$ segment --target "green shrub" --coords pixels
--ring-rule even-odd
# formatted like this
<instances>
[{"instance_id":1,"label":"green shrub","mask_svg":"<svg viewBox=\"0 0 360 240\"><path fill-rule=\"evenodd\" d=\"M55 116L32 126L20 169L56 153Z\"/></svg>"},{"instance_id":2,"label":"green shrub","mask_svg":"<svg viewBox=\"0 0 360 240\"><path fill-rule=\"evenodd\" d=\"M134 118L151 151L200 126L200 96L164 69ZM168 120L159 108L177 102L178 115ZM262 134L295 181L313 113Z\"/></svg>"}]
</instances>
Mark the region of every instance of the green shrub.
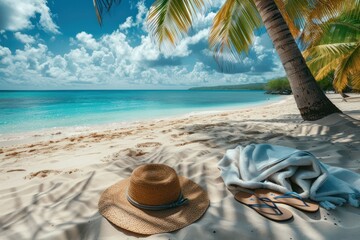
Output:
<instances>
[{"instance_id":1,"label":"green shrub","mask_svg":"<svg viewBox=\"0 0 360 240\"><path fill-rule=\"evenodd\" d=\"M280 78L274 79L269 81L265 86L265 90L270 91L277 91L282 92L287 91L291 91L290 85L288 79L286 77L282 77Z\"/></svg>"},{"instance_id":2,"label":"green shrub","mask_svg":"<svg viewBox=\"0 0 360 240\"><path fill-rule=\"evenodd\" d=\"M266 90L269 92L291 92L291 90L289 82L287 78L288 77L283 77L275 79L269 81L265 86L265 90ZM320 87L323 91L333 91L334 89L332 83L332 79L330 78L325 78L317 82Z\"/></svg>"},{"instance_id":3,"label":"green shrub","mask_svg":"<svg viewBox=\"0 0 360 240\"><path fill-rule=\"evenodd\" d=\"M325 78L317 82L320 87L323 91L334 91L333 85L332 83L332 79L330 78Z\"/></svg>"}]
</instances>

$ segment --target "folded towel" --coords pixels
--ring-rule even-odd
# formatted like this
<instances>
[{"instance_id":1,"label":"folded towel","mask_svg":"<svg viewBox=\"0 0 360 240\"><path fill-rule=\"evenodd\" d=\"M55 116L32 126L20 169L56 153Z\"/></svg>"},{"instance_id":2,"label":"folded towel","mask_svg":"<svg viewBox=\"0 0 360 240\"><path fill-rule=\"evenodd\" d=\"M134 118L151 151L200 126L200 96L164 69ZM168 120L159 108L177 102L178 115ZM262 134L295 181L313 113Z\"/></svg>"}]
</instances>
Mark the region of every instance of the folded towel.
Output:
<instances>
[{"instance_id":1,"label":"folded towel","mask_svg":"<svg viewBox=\"0 0 360 240\"><path fill-rule=\"evenodd\" d=\"M330 166L320 162L314 155L309 152L286 147L267 144L251 144L244 147L238 146L234 149L228 150L223 158L219 161L218 166L221 172L221 175L227 187L238 186L251 189L266 188L282 192L294 191L299 193L304 198L309 198L320 203L321 206L327 209L334 209L336 205L340 205L347 203L359 208L360 202L360 174L342 168Z\"/></svg>"}]
</instances>

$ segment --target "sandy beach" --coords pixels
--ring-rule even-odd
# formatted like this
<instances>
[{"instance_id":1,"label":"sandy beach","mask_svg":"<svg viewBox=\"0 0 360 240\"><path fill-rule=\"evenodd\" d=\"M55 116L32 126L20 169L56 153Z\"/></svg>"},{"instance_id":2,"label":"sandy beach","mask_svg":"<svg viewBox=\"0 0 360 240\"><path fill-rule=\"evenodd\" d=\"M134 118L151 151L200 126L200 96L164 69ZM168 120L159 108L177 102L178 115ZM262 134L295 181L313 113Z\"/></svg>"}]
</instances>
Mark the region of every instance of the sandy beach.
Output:
<instances>
[{"instance_id":1,"label":"sandy beach","mask_svg":"<svg viewBox=\"0 0 360 240\"><path fill-rule=\"evenodd\" d=\"M268 220L249 208L235 201L233 195L224 185L216 164L223 156L226 150L251 143L267 143L286 146L309 151L329 165L342 167L360 173L360 95L351 94L347 102L342 101L341 95L336 94L327 95L346 115L334 114L315 122L305 122L301 119L292 96L276 103L251 108L203 114L195 114L182 117L139 122L130 124L100 126L85 128L66 128L14 135L5 134L0 136L0 239L135 239L139 238L156 239L357 239L360 232L360 209L345 205L329 211L322 208L316 213L306 213L284 205L295 216L291 221L279 223ZM178 231L150 236L142 236L117 229L98 213L97 205L100 195L106 188L120 180L129 177L133 169L144 163L164 163L174 168L180 175L185 176L202 186L208 193L210 200L210 207L200 220Z\"/></svg>"}]
</instances>

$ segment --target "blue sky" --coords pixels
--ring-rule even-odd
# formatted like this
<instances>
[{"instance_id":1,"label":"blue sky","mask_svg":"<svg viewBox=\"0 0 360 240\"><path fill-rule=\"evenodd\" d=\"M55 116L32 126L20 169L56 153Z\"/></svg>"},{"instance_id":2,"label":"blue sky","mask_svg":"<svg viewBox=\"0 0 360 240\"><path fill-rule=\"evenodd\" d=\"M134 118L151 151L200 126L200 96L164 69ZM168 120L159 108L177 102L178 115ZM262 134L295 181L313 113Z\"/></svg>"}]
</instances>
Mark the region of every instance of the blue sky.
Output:
<instances>
[{"instance_id":1,"label":"blue sky","mask_svg":"<svg viewBox=\"0 0 360 240\"><path fill-rule=\"evenodd\" d=\"M264 82L272 78L285 75L283 68L269 38L266 33L258 34L248 56L244 56L224 70L219 67L208 48L208 34L213 18L224 0L213 0L207 11L198 18L188 36L181 40L176 48L160 51L148 33L145 22L148 10L153 1L141 1L123 0L120 5L113 8L109 14L105 14L103 21L103 26L99 26L95 14L92 0L79 1L67 0L24 0L15 2L12 0L0 0L0 90L13 89L17 90L46 89L185 89L195 86L204 86L242 84L253 82Z\"/></svg>"}]
</instances>

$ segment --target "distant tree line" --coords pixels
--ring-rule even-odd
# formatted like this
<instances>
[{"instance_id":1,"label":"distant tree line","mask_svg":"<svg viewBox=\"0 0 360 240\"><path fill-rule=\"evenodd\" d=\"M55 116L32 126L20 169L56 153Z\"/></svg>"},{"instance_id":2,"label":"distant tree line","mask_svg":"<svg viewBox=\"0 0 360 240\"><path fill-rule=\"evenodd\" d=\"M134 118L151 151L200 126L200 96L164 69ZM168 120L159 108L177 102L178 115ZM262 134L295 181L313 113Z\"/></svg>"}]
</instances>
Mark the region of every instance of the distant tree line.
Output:
<instances>
[{"instance_id":1,"label":"distant tree line","mask_svg":"<svg viewBox=\"0 0 360 240\"><path fill-rule=\"evenodd\" d=\"M265 90L267 94L277 94L288 95L292 93L290 85L287 77L282 77L270 80L266 85L265 83L264 90ZM329 91L334 91L334 90L331 79L329 78L325 78L322 80L317 82L321 89L326 92Z\"/></svg>"},{"instance_id":2,"label":"distant tree line","mask_svg":"<svg viewBox=\"0 0 360 240\"><path fill-rule=\"evenodd\" d=\"M265 90L267 94L275 94L288 95L292 94L292 93L289 82L286 76L270 80L266 83L254 83L250 84L232 85L211 86L203 87L195 87L188 89L191 90ZM317 82L320 87L324 92L333 91L334 91L334 89L332 83L332 78L328 77L329 78L325 78L322 80Z\"/></svg>"},{"instance_id":3,"label":"distant tree line","mask_svg":"<svg viewBox=\"0 0 360 240\"><path fill-rule=\"evenodd\" d=\"M233 85L225 85L215 86L199 87L195 87L188 89L191 90L264 90L265 83L253 83L249 84Z\"/></svg>"}]
</instances>

